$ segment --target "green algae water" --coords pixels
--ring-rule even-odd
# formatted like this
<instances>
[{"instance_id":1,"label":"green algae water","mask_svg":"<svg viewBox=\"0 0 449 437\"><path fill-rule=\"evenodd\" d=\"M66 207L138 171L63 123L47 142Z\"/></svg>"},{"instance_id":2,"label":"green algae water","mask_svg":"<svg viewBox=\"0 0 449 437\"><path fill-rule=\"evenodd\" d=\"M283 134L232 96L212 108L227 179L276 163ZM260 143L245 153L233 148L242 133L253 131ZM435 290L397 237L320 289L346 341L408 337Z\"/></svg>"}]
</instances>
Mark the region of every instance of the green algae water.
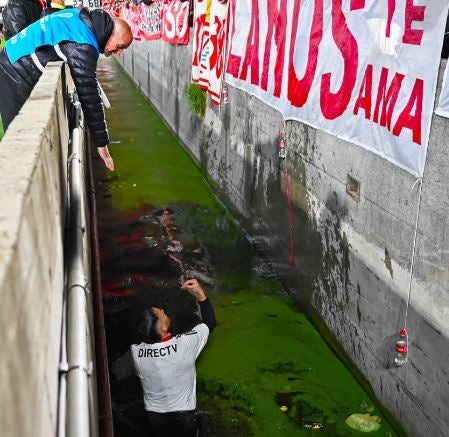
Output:
<instances>
[{"instance_id":1,"label":"green algae water","mask_svg":"<svg viewBox=\"0 0 449 437\"><path fill-rule=\"evenodd\" d=\"M197 364L198 402L202 423L202 436L356 436L364 434L350 428L344 421L353 413L379 415L380 429L369 434L375 436L404 435L402 430L391 426L349 371L331 351L305 316L288 298L281 283L262 254L255 251L242 230L217 200L201 173L152 108L139 93L114 60L100 60L99 77L112 105L107 115L112 142L110 149L116 165L116 172L106 174L100 162L96 162L97 197L106 329L110 364L126 352L133 340L135 321L140 312L151 306L164 306L175 322L174 331L182 332L195 322L195 306L189 294L178 289L179 275L194 275L203 283L216 311L218 324ZM113 373L111 380L115 434L119 437L146 436L142 396L139 381L132 377L120 381Z\"/></svg>"}]
</instances>

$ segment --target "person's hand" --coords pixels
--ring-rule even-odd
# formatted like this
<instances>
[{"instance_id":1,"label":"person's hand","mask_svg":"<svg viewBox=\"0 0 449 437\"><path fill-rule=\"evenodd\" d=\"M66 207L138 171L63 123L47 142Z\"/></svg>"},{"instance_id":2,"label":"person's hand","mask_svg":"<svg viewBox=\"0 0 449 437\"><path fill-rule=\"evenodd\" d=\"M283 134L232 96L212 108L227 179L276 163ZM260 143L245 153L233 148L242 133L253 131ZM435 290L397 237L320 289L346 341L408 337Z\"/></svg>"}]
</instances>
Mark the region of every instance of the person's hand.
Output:
<instances>
[{"instance_id":1,"label":"person's hand","mask_svg":"<svg viewBox=\"0 0 449 437\"><path fill-rule=\"evenodd\" d=\"M198 302L201 302L207 299L207 297L203 289L197 279L188 279L190 280L186 280L182 285L182 289L183 288L193 293L194 293L197 298Z\"/></svg>"},{"instance_id":2,"label":"person's hand","mask_svg":"<svg viewBox=\"0 0 449 437\"><path fill-rule=\"evenodd\" d=\"M107 146L103 146L105 147L98 147L97 149L100 156L104 162L106 167L111 171L114 171L114 162L110 154Z\"/></svg>"}]
</instances>

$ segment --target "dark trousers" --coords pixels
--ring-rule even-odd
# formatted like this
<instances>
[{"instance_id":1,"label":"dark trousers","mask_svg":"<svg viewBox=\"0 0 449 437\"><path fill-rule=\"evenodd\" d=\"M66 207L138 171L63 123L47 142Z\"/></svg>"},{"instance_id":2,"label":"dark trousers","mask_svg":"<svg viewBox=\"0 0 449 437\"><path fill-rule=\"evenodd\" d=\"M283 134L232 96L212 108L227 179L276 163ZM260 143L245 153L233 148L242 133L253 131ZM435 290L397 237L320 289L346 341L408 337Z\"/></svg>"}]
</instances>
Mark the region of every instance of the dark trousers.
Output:
<instances>
[{"instance_id":1,"label":"dark trousers","mask_svg":"<svg viewBox=\"0 0 449 437\"><path fill-rule=\"evenodd\" d=\"M198 420L197 413L194 409L193 411L159 413L148 411L146 412L149 429L149 436L154 437L196 437L198 432L199 425Z\"/></svg>"}]
</instances>

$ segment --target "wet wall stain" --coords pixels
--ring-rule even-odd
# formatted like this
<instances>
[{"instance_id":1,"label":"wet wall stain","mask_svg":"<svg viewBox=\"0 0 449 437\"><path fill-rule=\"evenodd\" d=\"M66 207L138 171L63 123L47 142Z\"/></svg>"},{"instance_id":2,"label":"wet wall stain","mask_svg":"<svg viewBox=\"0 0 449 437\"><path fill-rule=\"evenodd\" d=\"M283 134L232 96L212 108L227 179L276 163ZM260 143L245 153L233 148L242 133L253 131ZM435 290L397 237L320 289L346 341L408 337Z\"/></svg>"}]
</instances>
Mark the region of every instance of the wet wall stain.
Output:
<instances>
[{"instance_id":1,"label":"wet wall stain","mask_svg":"<svg viewBox=\"0 0 449 437\"><path fill-rule=\"evenodd\" d=\"M385 248L385 255L384 262L386 267L390 274L392 279L393 279L393 271L392 262L386 246Z\"/></svg>"}]
</instances>

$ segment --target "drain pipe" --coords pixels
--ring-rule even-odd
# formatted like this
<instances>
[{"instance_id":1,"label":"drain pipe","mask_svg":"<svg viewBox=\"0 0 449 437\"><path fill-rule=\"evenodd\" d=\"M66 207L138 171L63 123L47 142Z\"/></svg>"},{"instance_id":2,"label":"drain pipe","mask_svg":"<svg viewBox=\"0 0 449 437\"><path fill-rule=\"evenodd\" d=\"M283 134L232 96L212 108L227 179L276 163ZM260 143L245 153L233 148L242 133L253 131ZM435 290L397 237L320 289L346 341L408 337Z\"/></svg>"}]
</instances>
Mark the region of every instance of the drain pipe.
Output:
<instances>
[{"instance_id":1,"label":"drain pipe","mask_svg":"<svg viewBox=\"0 0 449 437\"><path fill-rule=\"evenodd\" d=\"M83 236L85 231L82 220L82 182L81 175L82 169L80 149L80 116L81 108L79 102L75 102L75 126L72 133L71 151L68 164L69 168L69 225L68 229L69 237L68 269L67 308L67 356L68 360L67 377L67 437L90 437L88 384L92 369L92 365L87 360L87 314L86 301L88 290L88 284L83 264L84 257Z\"/></svg>"},{"instance_id":2,"label":"drain pipe","mask_svg":"<svg viewBox=\"0 0 449 437\"><path fill-rule=\"evenodd\" d=\"M96 203L96 192L94 186L92 163L92 146L90 134L88 134L86 146L88 193L90 216L91 265L92 277L92 284L94 315L95 339L97 378L99 410L98 412L99 420L99 431L101 437L113 437L113 422L107 350L104 322L104 315L102 295L99 246L98 237Z\"/></svg>"}]
</instances>

